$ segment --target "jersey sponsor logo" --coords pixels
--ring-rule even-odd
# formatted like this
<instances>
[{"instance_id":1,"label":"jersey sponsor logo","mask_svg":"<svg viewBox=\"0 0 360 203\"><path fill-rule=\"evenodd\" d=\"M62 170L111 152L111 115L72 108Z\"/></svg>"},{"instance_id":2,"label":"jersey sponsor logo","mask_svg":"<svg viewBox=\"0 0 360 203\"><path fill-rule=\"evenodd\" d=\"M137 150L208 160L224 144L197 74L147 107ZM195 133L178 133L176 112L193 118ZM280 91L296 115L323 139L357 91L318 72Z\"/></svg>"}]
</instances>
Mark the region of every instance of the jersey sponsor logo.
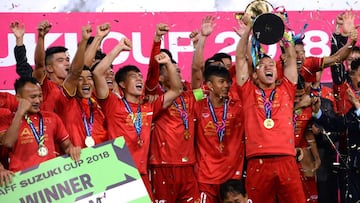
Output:
<instances>
[{"instance_id":1,"label":"jersey sponsor logo","mask_svg":"<svg viewBox=\"0 0 360 203\"><path fill-rule=\"evenodd\" d=\"M202 117L205 118L207 118L211 115L208 113L202 113Z\"/></svg>"}]
</instances>

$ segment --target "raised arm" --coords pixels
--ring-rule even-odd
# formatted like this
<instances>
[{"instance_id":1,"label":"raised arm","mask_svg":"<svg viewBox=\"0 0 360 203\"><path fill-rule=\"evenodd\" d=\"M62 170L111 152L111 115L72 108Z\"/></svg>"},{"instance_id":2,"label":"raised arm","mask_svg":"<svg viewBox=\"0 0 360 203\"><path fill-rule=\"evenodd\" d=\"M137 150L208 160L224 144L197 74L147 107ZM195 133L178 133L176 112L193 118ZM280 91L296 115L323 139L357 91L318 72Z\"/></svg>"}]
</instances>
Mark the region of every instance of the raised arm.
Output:
<instances>
[{"instance_id":1,"label":"raised arm","mask_svg":"<svg viewBox=\"0 0 360 203\"><path fill-rule=\"evenodd\" d=\"M35 78L42 84L43 81L46 75L45 55L45 51L44 44L45 35L49 32L52 26L47 20L41 21L37 29L38 33L38 37L35 50L35 59L34 57L35 63L35 68L33 73L33 77Z\"/></svg>"},{"instance_id":2,"label":"raised arm","mask_svg":"<svg viewBox=\"0 0 360 203\"><path fill-rule=\"evenodd\" d=\"M285 31L284 34L282 41L283 44L285 49L284 71L284 76L292 82L292 83L297 84L298 78L298 73L296 60L297 56L295 50L294 45L291 34L289 32Z\"/></svg>"},{"instance_id":3,"label":"raised arm","mask_svg":"<svg viewBox=\"0 0 360 203\"><path fill-rule=\"evenodd\" d=\"M160 64L164 64L168 74L169 78L169 88L164 94L163 108L166 108L171 105L171 104L182 92L182 87L181 78L177 70L177 67L171 61L169 56L165 53L161 53L155 56L156 61Z\"/></svg>"},{"instance_id":4,"label":"raised arm","mask_svg":"<svg viewBox=\"0 0 360 203\"><path fill-rule=\"evenodd\" d=\"M195 89L200 88L201 84L203 80L203 74L205 61L204 58L204 50L206 38L213 32L216 25L214 22L216 17L212 16L206 16L202 21L201 27L195 49L193 54L192 69L192 76L191 81L192 89Z\"/></svg>"},{"instance_id":5,"label":"raised arm","mask_svg":"<svg viewBox=\"0 0 360 203\"><path fill-rule=\"evenodd\" d=\"M110 53L107 54L105 58L103 58L93 71L93 75L97 98L102 99L108 98L107 97L109 93L109 88L106 81L105 77L105 73L115 58L119 55L121 51L130 51L132 46L130 40L125 38L122 38L116 46L112 49Z\"/></svg>"},{"instance_id":6,"label":"raised arm","mask_svg":"<svg viewBox=\"0 0 360 203\"><path fill-rule=\"evenodd\" d=\"M358 36L358 33L354 22L355 18L355 14L350 11L346 11L342 16L343 22L343 26L342 26L344 34L347 34L349 38L346 44L335 53L331 55L328 57L324 57L324 67L327 67L333 65L337 63L342 63L349 55L351 51L351 48L356 44Z\"/></svg>"},{"instance_id":7,"label":"raised arm","mask_svg":"<svg viewBox=\"0 0 360 203\"><path fill-rule=\"evenodd\" d=\"M14 48L14 52L16 63L16 71L19 76L22 77L24 76L31 77L32 75L33 70L30 64L28 63L26 53L26 49L24 44L23 43L23 39L25 32L25 25L23 24L19 24L19 22L15 21L10 23L10 27L16 39L16 45Z\"/></svg>"},{"instance_id":8,"label":"raised arm","mask_svg":"<svg viewBox=\"0 0 360 203\"><path fill-rule=\"evenodd\" d=\"M12 148L16 142L18 138L18 135L21 124L22 119L26 112L30 109L31 105L31 104L28 100L24 99L19 99L19 103L18 108L14 116L13 120L10 125L7 131L6 131L5 135L2 136L1 143L4 146L8 148Z\"/></svg>"},{"instance_id":9,"label":"raised arm","mask_svg":"<svg viewBox=\"0 0 360 203\"><path fill-rule=\"evenodd\" d=\"M87 25L82 28L82 37L81 41L80 41L75 55L70 68L69 72L64 81L63 86L65 90L66 90L68 95L73 96L75 96L78 82L78 80L82 72L84 65L85 52L87 41L90 37L91 35L92 29L90 25Z\"/></svg>"},{"instance_id":10,"label":"raised arm","mask_svg":"<svg viewBox=\"0 0 360 203\"><path fill-rule=\"evenodd\" d=\"M85 58L84 65L88 67L91 67L92 63L93 64L96 53L97 49L98 50L103 39L109 34L110 30L110 25L109 23L105 23L98 26L97 27L97 33L90 45L86 48L85 54Z\"/></svg>"},{"instance_id":11,"label":"raised arm","mask_svg":"<svg viewBox=\"0 0 360 203\"><path fill-rule=\"evenodd\" d=\"M149 62L149 67L145 84L146 84L146 94L153 94L157 87L159 82L160 70L158 62L155 60L155 56L160 53L161 40L164 35L168 33L169 29L168 25L167 24L159 23L156 27L156 31L153 43L150 57Z\"/></svg>"},{"instance_id":12,"label":"raised arm","mask_svg":"<svg viewBox=\"0 0 360 203\"><path fill-rule=\"evenodd\" d=\"M341 33L341 28L343 24L343 17L342 19L343 14L341 14L337 16L336 21L336 25L334 33L332 34L331 41L331 55L335 54L335 53L347 43L348 37L343 35L342 31ZM331 74L333 83L339 85L343 82L345 81L345 67L343 63L336 63L333 65L331 65Z\"/></svg>"},{"instance_id":13,"label":"raised arm","mask_svg":"<svg viewBox=\"0 0 360 203\"><path fill-rule=\"evenodd\" d=\"M241 86L248 80L249 76L248 63L247 56L247 52L249 40L249 36L252 29L252 25L250 16L246 13L241 20L238 20L239 28L240 29L234 30L238 33L241 33L241 37L236 48L235 64L236 70L236 80L237 84Z\"/></svg>"}]
</instances>

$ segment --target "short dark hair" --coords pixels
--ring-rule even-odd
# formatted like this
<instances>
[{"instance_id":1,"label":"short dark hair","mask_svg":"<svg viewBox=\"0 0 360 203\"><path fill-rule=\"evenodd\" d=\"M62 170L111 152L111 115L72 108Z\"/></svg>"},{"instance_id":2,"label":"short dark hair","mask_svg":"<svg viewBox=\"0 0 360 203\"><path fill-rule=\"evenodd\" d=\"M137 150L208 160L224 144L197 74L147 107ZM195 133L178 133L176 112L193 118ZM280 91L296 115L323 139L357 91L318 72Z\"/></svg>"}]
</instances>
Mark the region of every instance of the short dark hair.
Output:
<instances>
[{"instance_id":1,"label":"short dark hair","mask_svg":"<svg viewBox=\"0 0 360 203\"><path fill-rule=\"evenodd\" d=\"M52 46L54 47L50 47L46 49L45 54L45 62L47 66L48 64L49 59L51 59L54 54L58 53L62 53L67 51L69 50L65 47L61 46Z\"/></svg>"},{"instance_id":2,"label":"short dark hair","mask_svg":"<svg viewBox=\"0 0 360 203\"><path fill-rule=\"evenodd\" d=\"M215 62L219 62L223 64L224 64L222 60L220 59L222 58L211 56L213 57L211 57L207 59L206 60L204 65L205 69L211 65L211 64Z\"/></svg>"},{"instance_id":3,"label":"short dark hair","mask_svg":"<svg viewBox=\"0 0 360 203\"><path fill-rule=\"evenodd\" d=\"M101 60L106 57L106 54L103 52L99 50L97 50L95 56L95 60Z\"/></svg>"},{"instance_id":4,"label":"short dark hair","mask_svg":"<svg viewBox=\"0 0 360 203\"><path fill-rule=\"evenodd\" d=\"M358 58L356 59L351 62L351 71L355 71L354 72L358 70L360 66L360 58Z\"/></svg>"},{"instance_id":5,"label":"short dark hair","mask_svg":"<svg viewBox=\"0 0 360 203\"><path fill-rule=\"evenodd\" d=\"M220 185L220 196L223 201L226 197L228 193L232 193L239 194L243 195L244 197L246 196L246 192L243 180L231 179Z\"/></svg>"},{"instance_id":6,"label":"short dark hair","mask_svg":"<svg viewBox=\"0 0 360 203\"><path fill-rule=\"evenodd\" d=\"M14 84L14 88L16 93L19 93L26 84L29 83L37 85L40 85L38 81L35 78L31 77L21 77L17 79L16 80Z\"/></svg>"},{"instance_id":7,"label":"short dark hair","mask_svg":"<svg viewBox=\"0 0 360 203\"><path fill-rule=\"evenodd\" d=\"M218 52L220 53L217 53L213 55L213 58L217 58L221 60L225 58L230 60L231 61L232 61L232 57L228 54L223 52Z\"/></svg>"},{"instance_id":8,"label":"short dark hair","mask_svg":"<svg viewBox=\"0 0 360 203\"><path fill-rule=\"evenodd\" d=\"M305 38L297 38L299 39L295 39L294 44L295 45L304 45L303 40Z\"/></svg>"},{"instance_id":9,"label":"short dark hair","mask_svg":"<svg viewBox=\"0 0 360 203\"><path fill-rule=\"evenodd\" d=\"M120 82L125 81L127 74L127 73L131 71L140 72L139 68L133 65L126 65L124 66L117 71L115 75L115 80L118 85Z\"/></svg>"},{"instance_id":10,"label":"short dark hair","mask_svg":"<svg viewBox=\"0 0 360 203\"><path fill-rule=\"evenodd\" d=\"M230 79L230 74L228 70L228 69L223 66L219 65L210 65L206 67L203 74L205 82L210 81L212 76L216 76L228 79L229 81Z\"/></svg>"},{"instance_id":11,"label":"short dark hair","mask_svg":"<svg viewBox=\"0 0 360 203\"><path fill-rule=\"evenodd\" d=\"M168 55L170 59L173 64L177 64L177 63L173 58L172 53L167 49L160 49L160 52L163 52L167 54Z\"/></svg>"},{"instance_id":12,"label":"short dark hair","mask_svg":"<svg viewBox=\"0 0 360 203\"><path fill-rule=\"evenodd\" d=\"M353 46L351 52L352 53L360 53L360 47L358 46Z\"/></svg>"}]
</instances>

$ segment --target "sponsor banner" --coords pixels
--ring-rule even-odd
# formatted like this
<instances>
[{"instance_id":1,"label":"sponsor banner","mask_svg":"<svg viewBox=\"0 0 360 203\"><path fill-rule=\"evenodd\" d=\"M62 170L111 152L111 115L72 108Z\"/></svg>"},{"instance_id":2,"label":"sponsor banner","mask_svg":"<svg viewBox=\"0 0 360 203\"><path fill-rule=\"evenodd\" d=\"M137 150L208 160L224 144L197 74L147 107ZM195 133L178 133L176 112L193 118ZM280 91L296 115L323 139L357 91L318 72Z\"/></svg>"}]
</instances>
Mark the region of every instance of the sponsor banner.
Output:
<instances>
[{"instance_id":1,"label":"sponsor banner","mask_svg":"<svg viewBox=\"0 0 360 203\"><path fill-rule=\"evenodd\" d=\"M81 160L75 163L70 157L59 157L40 164L27 170L21 171L16 173L11 184L7 186L0 187L0 198L1 202L22 203L31 203L36 202L40 203L51 202L59 202L98 203L123 202L142 203L151 202L146 189L122 137L116 139L91 148L84 148L81 153Z\"/></svg>"},{"instance_id":2,"label":"sponsor banner","mask_svg":"<svg viewBox=\"0 0 360 203\"><path fill-rule=\"evenodd\" d=\"M81 27L86 24L93 24L94 36L96 32L96 26L102 23L109 22L111 26L111 32L103 41L101 46L104 52L108 53L123 36L132 40L133 46L132 51L121 53L114 61L115 71L123 65L132 64L136 65L146 74L153 39L157 23L167 23L170 27L169 33L164 36L162 47L170 50L178 64L184 79L191 80L191 66L193 47L188 36L192 30L200 30L201 20L207 15L212 15L216 17L216 29L208 38L205 47L205 59L217 52L227 52L235 59L235 49L239 38L232 28L237 25L232 12L136 12L127 13L0 13L0 27L8 28L12 21L18 21L26 26L26 33L24 37L24 43L27 49L28 62L34 66L34 52L37 39L37 26L40 21L47 20L53 25L51 31L45 37L45 47L60 45L67 47L71 56L74 56L78 42L81 36ZM297 34L307 24L304 42L307 56L326 56L330 54L330 36L335 26L334 18L343 11L288 11L289 25ZM0 34L0 65L0 90L12 90L14 81L17 77L15 70L15 60L13 50L16 43L15 38L10 29L4 29ZM265 48L269 55L279 58L280 50L276 44ZM331 82L330 71L325 71L322 82Z\"/></svg>"}]
</instances>

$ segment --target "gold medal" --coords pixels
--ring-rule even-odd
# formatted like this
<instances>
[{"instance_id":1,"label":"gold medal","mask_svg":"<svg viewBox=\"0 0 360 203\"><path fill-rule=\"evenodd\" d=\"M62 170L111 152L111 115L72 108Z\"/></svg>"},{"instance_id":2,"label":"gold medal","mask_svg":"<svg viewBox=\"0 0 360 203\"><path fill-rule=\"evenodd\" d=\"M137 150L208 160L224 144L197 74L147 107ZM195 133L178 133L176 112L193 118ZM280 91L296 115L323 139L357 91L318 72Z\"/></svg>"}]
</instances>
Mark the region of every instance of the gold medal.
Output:
<instances>
[{"instance_id":1,"label":"gold medal","mask_svg":"<svg viewBox=\"0 0 360 203\"><path fill-rule=\"evenodd\" d=\"M141 138L138 138L137 144L138 142L139 147L143 147L142 146L144 142Z\"/></svg>"},{"instance_id":2,"label":"gold medal","mask_svg":"<svg viewBox=\"0 0 360 203\"><path fill-rule=\"evenodd\" d=\"M45 157L48 153L48 150L46 146L39 146L38 151L37 151L39 156L41 157Z\"/></svg>"},{"instance_id":3,"label":"gold medal","mask_svg":"<svg viewBox=\"0 0 360 203\"><path fill-rule=\"evenodd\" d=\"M185 140L189 140L190 136L189 130L185 130L184 133L184 138Z\"/></svg>"},{"instance_id":4,"label":"gold medal","mask_svg":"<svg viewBox=\"0 0 360 203\"><path fill-rule=\"evenodd\" d=\"M222 154L224 149L224 144L221 142L219 145L219 150Z\"/></svg>"},{"instance_id":5,"label":"gold medal","mask_svg":"<svg viewBox=\"0 0 360 203\"><path fill-rule=\"evenodd\" d=\"M274 127L274 121L270 118L268 118L264 120L264 126L266 129L270 129Z\"/></svg>"},{"instance_id":6,"label":"gold medal","mask_svg":"<svg viewBox=\"0 0 360 203\"><path fill-rule=\"evenodd\" d=\"M93 138L91 137L93 136L87 136L85 140L85 144L87 147L91 147L95 145L95 142Z\"/></svg>"}]
</instances>

